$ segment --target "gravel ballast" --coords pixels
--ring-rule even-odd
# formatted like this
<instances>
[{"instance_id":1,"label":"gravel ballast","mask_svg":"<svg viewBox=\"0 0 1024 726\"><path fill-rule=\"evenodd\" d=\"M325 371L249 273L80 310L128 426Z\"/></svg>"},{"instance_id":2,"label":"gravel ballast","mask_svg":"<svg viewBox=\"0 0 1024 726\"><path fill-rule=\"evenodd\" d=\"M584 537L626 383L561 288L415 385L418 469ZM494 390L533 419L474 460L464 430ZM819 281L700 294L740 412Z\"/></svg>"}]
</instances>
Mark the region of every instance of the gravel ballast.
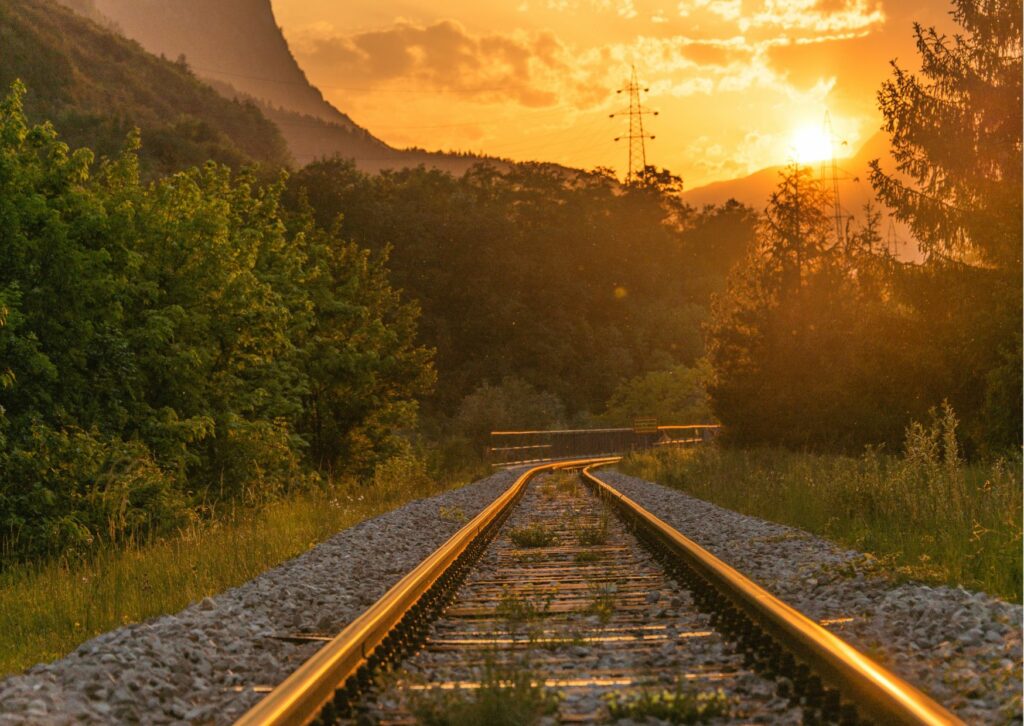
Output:
<instances>
[{"instance_id":1,"label":"gravel ballast","mask_svg":"<svg viewBox=\"0 0 1024 726\"><path fill-rule=\"evenodd\" d=\"M601 478L786 602L814 619L854 619L830 625L830 629L925 691L969 724L1005 724L1021 722L1022 607L987 595L955 588L896 582L884 576L862 553L845 549L801 530L733 512L675 490L611 470L600 470Z\"/></svg>"},{"instance_id":2,"label":"gravel ballast","mask_svg":"<svg viewBox=\"0 0 1024 726\"><path fill-rule=\"evenodd\" d=\"M323 643L291 643L274 636L317 633L334 635L462 526L456 517L439 517L441 507L472 517L512 484L518 472L503 471L460 489L412 503L349 528L316 547L245 584L195 604L178 613L117 629L92 639L61 660L33 667L24 674L0 682L0 724L163 723L231 723L264 695L253 688L277 685Z\"/></svg>"},{"instance_id":3,"label":"gravel ballast","mask_svg":"<svg viewBox=\"0 0 1024 726\"><path fill-rule=\"evenodd\" d=\"M466 487L408 505L345 530L324 543L241 586L194 604L181 612L112 631L87 642L65 658L0 682L0 724L145 723L230 723L262 697L262 688L277 684L321 645L317 643L293 643L274 636L308 633L335 634L459 528L458 520L440 516L441 507L473 516L509 486L518 472L501 472ZM960 589L894 582L880 575L861 553L847 550L802 531L733 512L660 485L604 469L605 480L810 617L819 619L854 618L828 627L926 691L970 724L1021 722L1021 606Z\"/></svg>"}]
</instances>

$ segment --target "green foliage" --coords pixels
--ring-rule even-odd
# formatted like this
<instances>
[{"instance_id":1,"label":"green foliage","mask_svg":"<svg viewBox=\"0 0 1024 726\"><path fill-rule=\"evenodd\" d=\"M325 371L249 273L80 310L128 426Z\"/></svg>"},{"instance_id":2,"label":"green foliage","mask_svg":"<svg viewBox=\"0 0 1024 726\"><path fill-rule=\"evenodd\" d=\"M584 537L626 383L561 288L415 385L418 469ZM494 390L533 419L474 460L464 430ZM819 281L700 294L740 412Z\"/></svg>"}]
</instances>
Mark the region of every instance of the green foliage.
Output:
<instances>
[{"instance_id":1,"label":"green foliage","mask_svg":"<svg viewBox=\"0 0 1024 726\"><path fill-rule=\"evenodd\" d=\"M923 413L922 382L935 379L924 375L915 382L899 364L908 354L899 348L915 341L913 336L891 334L911 325L900 318L901 310L891 304L895 261L874 251L878 248L877 215L868 210L866 227L852 232L845 244L837 244L831 222L823 215L824 192L807 170L794 166L784 171L757 233L757 248L734 273L725 294L716 299L707 332L710 364L713 370L709 388L711 408L733 442L857 450L870 443L897 442L909 414Z\"/></svg>"},{"instance_id":2,"label":"green foliage","mask_svg":"<svg viewBox=\"0 0 1024 726\"><path fill-rule=\"evenodd\" d=\"M1021 103L1020 2L956 1L953 16L965 31L949 39L932 30L916 29L923 80L894 66L894 76L878 94L899 174L887 175L876 162L871 179L881 199L916 233L929 257L924 265L898 263L881 250L878 215L868 209L863 227L838 241L822 211L831 202L805 170L787 169L757 231L757 250L736 273L715 305L708 329L712 409L725 427L727 441L856 452L866 444L898 445L904 426L945 398L962 414L967 454L996 456L1019 448L1022 442L1021 293Z\"/></svg>"},{"instance_id":3,"label":"green foliage","mask_svg":"<svg viewBox=\"0 0 1024 726\"><path fill-rule=\"evenodd\" d=\"M23 80L31 91L26 100L27 115L34 121L50 120L56 124L71 144L89 146L102 156L115 157L119 152L126 134L140 127L145 142L139 157L147 177L168 173L212 160L237 168L256 161L274 170L290 163L286 145L277 128L252 104L229 100L196 78L185 65L147 54L138 44L81 17L52 0L6 0L0 7L0 48L4 49L0 72L0 88L7 88L17 79ZM97 19L90 2L75 4Z\"/></svg>"},{"instance_id":4,"label":"green foliage","mask_svg":"<svg viewBox=\"0 0 1024 726\"><path fill-rule=\"evenodd\" d=\"M605 698L611 720L628 719L642 721L648 719L655 719L672 724L692 724L703 723L729 715L731 708L730 700L722 689L710 691L700 691L684 686L684 682L679 682L674 690L663 689L659 690L644 689L637 693L626 695L611 693Z\"/></svg>"},{"instance_id":5,"label":"green foliage","mask_svg":"<svg viewBox=\"0 0 1024 726\"><path fill-rule=\"evenodd\" d=\"M429 688L416 695L412 710L417 722L433 726L526 726L539 723L544 717L556 714L559 701L557 694L547 691L527 667L499 667L489 663L483 669L479 688L451 689Z\"/></svg>"},{"instance_id":6,"label":"green foliage","mask_svg":"<svg viewBox=\"0 0 1024 726\"><path fill-rule=\"evenodd\" d=\"M436 416L457 410L465 399L468 406L501 397L499 382L513 377L561 402L568 417L601 409L621 380L696 362L704 349L700 326L707 314L708 291L721 285L729 266L749 242L752 214L735 203L720 214L710 209L699 213L681 204L669 175L652 175L650 184L622 187L605 172L577 173L538 164L512 165L506 172L479 165L460 178L423 168L365 176L346 161L335 159L313 163L292 177L286 197L296 209L308 203L321 225L339 224L343 234L374 250L390 248L394 283L422 304L422 339L437 350L438 388L429 410ZM706 262L691 271L690 263L707 252ZM508 420L508 425L527 426L522 420ZM480 422L477 433L492 424Z\"/></svg>"},{"instance_id":7,"label":"green foliage","mask_svg":"<svg viewBox=\"0 0 1024 726\"><path fill-rule=\"evenodd\" d=\"M1020 447L1023 438L1020 409L1024 389L1021 376L1022 135L1021 0L955 0L952 15L961 30L950 38L932 28L914 27L922 75L915 76L893 63L893 77L882 86L878 96L899 173L887 174L874 162L870 180L881 199L909 225L939 271L935 281L943 285L937 294L940 309L933 320L951 322L931 334L932 354L961 349L959 388L971 394L958 396L955 386L946 387L981 448L996 451ZM962 302L963 289L981 285L984 307ZM917 299L919 309L934 301Z\"/></svg>"},{"instance_id":8,"label":"green foliage","mask_svg":"<svg viewBox=\"0 0 1024 726\"><path fill-rule=\"evenodd\" d=\"M454 418L454 429L477 445L484 445L492 431L520 427L530 429L555 428L564 422L565 412L561 402L552 394L541 392L521 379L509 377L497 385L483 384L463 399Z\"/></svg>"},{"instance_id":9,"label":"green foliage","mask_svg":"<svg viewBox=\"0 0 1024 726\"><path fill-rule=\"evenodd\" d=\"M548 547L555 543L556 537L554 533L540 524L533 524L511 529L508 536L517 547L528 548Z\"/></svg>"},{"instance_id":10,"label":"green foliage","mask_svg":"<svg viewBox=\"0 0 1024 726\"><path fill-rule=\"evenodd\" d=\"M3 489L0 493L0 510L4 517L0 526L14 535L3 544L7 550L35 552L54 550L69 554L86 552L100 545L121 545L144 533L155 531L170 531L188 521L189 512L172 476L158 466L147 448L138 441L125 442L115 437L104 437L96 431L88 432L70 427L59 431L37 424L20 446L4 457Z\"/></svg>"},{"instance_id":11,"label":"green foliage","mask_svg":"<svg viewBox=\"0 0 1024 726\"><path fill-rule=\"evenodd\" d=\"M907 224L931 255L970 255L993 266L1019 274L1021 263L1022 215L1022 105L1021 0L954 0L952 16L961 29L950 38L933 28L915 27L915 38L921 62L921 78L893 64L893 78L883 84L878 96L899 174L885 174L875 161L870 179L882 200Z\"/></svg>"},{"instance_id":12,"label":"green foliage","mask_svg":"<svg viewBox=\"0 0 1024 726\"><path fill-rule=\"evenodd\" d=\"M238 507L235 502L212 503L218 517L189 518L175 534L152 541L133 539L118 546L109 546L105 537L79 557L50 559L32 563L10 563L0 570L0 676L19 672L33 665L65 656L82 642L117 627L176 612L189 604L239 585L304 552L346 528L401 505L464 484L467 480L408 479L409 462L380 466L372 489L355 480L336 480L317 487L289 494L261 508Z\"/></svg>"},{"instance_id":13,"label":"green foliage","mask_svg":"<svg viewBox=\"0 0 1024 726\"><path fill-rule=\"evenodd\" d=\"M50 126L29 126L22 109L23 89L18 85L0 106L0 302L5 312L0 332L1 407L0 534L4 548L20 555L65 552L99 540L113 541L174 525L184 506L229 499L259 504L309 480L311 468L371 475L378 464L403 451L395 432L415 420L415 397L428 391L432 378L428 351L415 345L416 309L403 302L387 282L384 261L319 229L308 216L285 216L279 203L283 184L260 185L254 176L211 163L144 185L140 178L135 135L119 158L94 168L89 150L70 151Z\"/></svg>"},{"instance_id":14,"label":"green foliage","mask_svg":"<svg viewBox=\"0 0 1024 726\"><path fill-rule=\"evenodd\" d=\"M625 381L616 388L600 420L616 425L629 426L639 417L653 416L661 423L674 423L683 424L711 422L713 418L708 405L706 386L712 370L706 360L700 359L694 367L678 366L668 370L654 371L639 377Z\"/></svg>"},{"instance_id":15,"label":"green foliage","mask_svg":"<svg viewBox=\"0 0 1024 726\"><path fill-rule=\"evenodd\" d=\"M837 241L831 224L822 214L822 190L806 171L794 167L785 172L757 234L758 249L735 272L724 295L717 297L707 332L712 375L709 390L712 411L725 427L726 440L743 444L764 444L856 453L871 443L898 447L908 421L923 418L930 407L947 398L965 418L964 432L970 453L1006 451L1021 423L1011 407L996 411L996 402L1008 404L1020 387L1019 357L1005 350L1019 335L1008 334L1005 323L1014 316L998 271L935 260L923 265L897 263L881 246L878 213L868 207L861 229L848 229L844 241ZM996 376L999 385L985 383ZM1009 371L1015 358L1018 370Z\"/></svg>"},{"instance_id":16,"label":"green foliage","mask_svg":"<svg viewBox=\"0 0 1024 726\"><path fill-rule=\"evenodd\" d=\"M890 456L871 448L861 458L793 453L777 449L730 450L713 447L636 456L625 465L630 472L669 485L730 509L805 529L871 554L879 562L888 563L887 574L979 589L1019 602L1021 598L1021 464L1019 455L1011 460L999 460L986 465L965 463L961 457L956 418L950 407L933 411L925 423L912 422L907 428L903 456Z\"/></svg>"}]
</instances>

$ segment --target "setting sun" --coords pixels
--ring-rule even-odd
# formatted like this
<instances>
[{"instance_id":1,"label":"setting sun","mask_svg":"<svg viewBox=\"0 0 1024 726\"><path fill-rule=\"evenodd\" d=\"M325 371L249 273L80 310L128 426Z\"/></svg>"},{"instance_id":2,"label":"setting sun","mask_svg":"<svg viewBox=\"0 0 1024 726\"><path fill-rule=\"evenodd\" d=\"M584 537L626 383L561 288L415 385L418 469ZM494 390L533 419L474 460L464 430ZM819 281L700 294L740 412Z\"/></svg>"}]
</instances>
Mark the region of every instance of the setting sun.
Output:
<instances>
[{"instance_id":1,"label":"setting sun","mask_svg":"<svg viewBox=\"0 0 1024 726\"><path fill-rule=\"evenodd\" d=\"M832 143L824 129L820 125L816 126L809 124L796 129L791 136L788 155L800 164L807 164L831 158L833 151Z\"/></svg>"}]
</instances>

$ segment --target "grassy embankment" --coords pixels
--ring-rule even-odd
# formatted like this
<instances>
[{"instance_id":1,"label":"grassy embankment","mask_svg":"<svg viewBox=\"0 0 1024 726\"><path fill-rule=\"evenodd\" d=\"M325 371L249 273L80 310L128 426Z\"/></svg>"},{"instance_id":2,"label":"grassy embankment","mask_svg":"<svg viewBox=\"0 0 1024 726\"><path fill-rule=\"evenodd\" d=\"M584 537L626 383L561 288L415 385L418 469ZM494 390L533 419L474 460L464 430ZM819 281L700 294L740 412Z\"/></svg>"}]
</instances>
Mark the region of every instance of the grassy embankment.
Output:
<instances>
[{"instance_id":1,"label":"grassy embankment","mask_svg":"<svg viewBox=\"0 0 1024 726\"><path fill-rule=\"evenodd\" d=\"M879 571L891 576L984 591L1020 603L1022 594L1021 523L1022 499L1020 459L970 464L961 461L955 445L955 420L938 420L929 428L915 425L908 432L907 452L899 457L869 451L860 458L806 454L770 449L732 450L713 447L687 451L675 450L634 456L621 467L630 474L664 484L730 509L806 530L872 555Z\"/></svg>"},{"instance_id":2,"label":"grassy embankment","mask_svg":"<svg viewBox=\"0 0 1024 726\"><path fill-rule=\"evenodd\" d=\"M198 522L168 539L98 552L87 559L10 567L0 573L0 674L16 673L34 664L59 658L92 637L121 625L180 610L188 604L244 582L274 566L305 551L339 531L412 500L455 487L459 482L436 483L415 462L399 460L395 466L384 468L370 486L348 484L298 494L276 502L260 510L244 510L207 522Z\"/></svg>"}]
</instances>

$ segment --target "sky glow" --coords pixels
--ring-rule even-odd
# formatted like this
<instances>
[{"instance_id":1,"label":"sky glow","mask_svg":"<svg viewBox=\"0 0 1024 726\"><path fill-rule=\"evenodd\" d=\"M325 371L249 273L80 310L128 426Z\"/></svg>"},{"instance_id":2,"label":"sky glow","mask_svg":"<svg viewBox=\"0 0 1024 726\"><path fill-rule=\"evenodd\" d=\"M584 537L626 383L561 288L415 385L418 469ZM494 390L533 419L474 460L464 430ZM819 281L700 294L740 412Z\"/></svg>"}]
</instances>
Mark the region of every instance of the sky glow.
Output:
<instances>
[{"instance_id":1,"label":"sky glow","mask_svg":"<svg viewBox=\"0 0 1024 726\"><path fill-rule=\"evenodd\" d=\"M890 0L498 0L446 0L445 4L422 0L273 0L278 20L308 76L334 104L391 145L481 152L519 160L539 159L588 168L603 166L623 172L627 150L612 140L624 132L624 119L608 119L625 100L614 92L626 82L633 62L649 90L644 102L661 114L650 122L649 161L682 175L688 187L748 173L798 157L813 161L824 152L818 135L826 110L831 113L838 149L852 153L880 128L875 96L893 58L916 62L912 39L912 21L945 27L948 7L944 0L924 0L913 7Z\"/></svg>"}]
</instances>

